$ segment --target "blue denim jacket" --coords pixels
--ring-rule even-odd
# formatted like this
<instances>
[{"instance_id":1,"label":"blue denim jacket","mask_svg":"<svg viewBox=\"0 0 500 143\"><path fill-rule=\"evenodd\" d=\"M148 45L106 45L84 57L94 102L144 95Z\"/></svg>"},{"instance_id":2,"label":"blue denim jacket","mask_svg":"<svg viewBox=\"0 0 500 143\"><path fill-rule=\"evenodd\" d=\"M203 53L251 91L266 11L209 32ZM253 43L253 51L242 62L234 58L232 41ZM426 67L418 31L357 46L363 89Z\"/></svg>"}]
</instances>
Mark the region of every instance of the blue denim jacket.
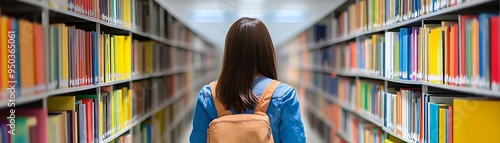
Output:
<instances>
[{"instance_id":1,"label":"blue denim jacket","mask_svg":"<svg viewBox=\"0 0 500 143\"><path fill-rule=\"evenodd\" d=\"M268 107L267 114L269 116L274 140L275 143L304 143L306 142L303 124L301 116L298 98L295 89L288 85L281 83L275 91ZM190 137L190 143L206 143L207 135L207 130L210 122L218 117L211 93L211 89L209 85L205 85L201 90L198 96L197 104L194 112L193 127ZM272 80L272 79L265 77L258 77L255 81L255 85L253 89L255 95L260 97L263 91ZM254 113L253 109L243 113ZM236 112L232 109L233 114Z\"/></svg>"}]
</instances>

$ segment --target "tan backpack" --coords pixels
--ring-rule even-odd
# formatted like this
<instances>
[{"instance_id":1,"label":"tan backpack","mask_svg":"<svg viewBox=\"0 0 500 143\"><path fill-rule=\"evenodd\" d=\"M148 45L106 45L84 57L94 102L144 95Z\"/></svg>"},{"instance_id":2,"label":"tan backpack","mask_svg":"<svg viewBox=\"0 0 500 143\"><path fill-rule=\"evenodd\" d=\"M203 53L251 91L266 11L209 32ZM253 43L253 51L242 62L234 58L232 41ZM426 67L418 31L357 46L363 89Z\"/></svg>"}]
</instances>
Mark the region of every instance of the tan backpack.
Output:
<instances>
[{"instance_id":1,"label":"tan backpack","mask_svg":"<svg viewBox=\"0 0 500 143\"><path fill-rule=\"evenodd\" d=\"M215 81L210 84L215 105L218 113L218 117L211 122L207 131L207 142L210 143L272 143L274 142L270 123L269 118L266 113L271 99L275 90L280 83L279 81L273 80L266 88L262 94L257 105L255 109L254 114L238 114L232 115L231 110L226 110L217 97L216 99L215 90L216 85Z\"/></svg>"}]
</instances>

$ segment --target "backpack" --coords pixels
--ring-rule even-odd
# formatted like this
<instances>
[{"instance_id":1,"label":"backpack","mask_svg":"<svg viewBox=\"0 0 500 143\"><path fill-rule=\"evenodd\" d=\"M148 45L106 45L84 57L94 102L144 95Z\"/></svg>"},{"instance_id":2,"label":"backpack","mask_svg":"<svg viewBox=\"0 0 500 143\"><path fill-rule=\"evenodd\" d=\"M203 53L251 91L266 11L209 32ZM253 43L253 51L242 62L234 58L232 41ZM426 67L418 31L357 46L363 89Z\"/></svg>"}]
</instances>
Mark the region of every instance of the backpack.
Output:
<instances>
[{"instance_id":1,"label":"backpack","mask_svg":"<svg viewBox=\"0 0 500 143\"><path fill-rule=\"evenodd\" d=\"M253 114L237 114L233 115L230 110L225 109L222 103L218 99L215 94L215 90L216 84L215 82L210 83L211 89L212 94L215 106L217 111L218 117L211 122L207 131L207 142L210 143L272 143L274 142L270 125L269 118L266 113L271 99L275 90L280 83L279 81L273 80L265 89L261 96Z\"/></svg>"}]
</instances>

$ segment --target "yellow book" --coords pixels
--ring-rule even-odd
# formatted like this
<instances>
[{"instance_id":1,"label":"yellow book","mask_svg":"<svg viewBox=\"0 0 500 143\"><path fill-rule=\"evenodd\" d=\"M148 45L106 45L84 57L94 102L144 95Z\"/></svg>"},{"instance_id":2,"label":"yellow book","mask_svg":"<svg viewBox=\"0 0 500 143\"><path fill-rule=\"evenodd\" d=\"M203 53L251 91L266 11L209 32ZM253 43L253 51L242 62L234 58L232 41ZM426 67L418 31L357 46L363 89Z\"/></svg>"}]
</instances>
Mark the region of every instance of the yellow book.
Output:
<instances>
[{"instance_id":1,"label":"yellow book","mask_svg":"<svg viewBox=\"0 0 500 143\"><path fill-rule=\"evenodd\" d=\"M115 61L116 59L116 69L117 79L115 80L121 80L121 75L122 75L121 71L123 60L120 58L124 55L121 53L123 46L123 37L121 36L115 36L116 45L114 46L116 54Z\"/></svg>"},{"instance_id":2,"label":"yellow book","mask_svg":"<svg viewBox=\"0 0 500 143\"><path fill-rule=\"evenodd\" d=\"M388 139L385 139L384 143L394 143Z\"/></svg>"},{"instance_id":3,"label":"yellow book","mask_svg":"<svg viewBox=\"0 0 500 143\"><path fill-rule=\"evenodd\" d=\"M156 125L154 126L156 133L154 134L155 136L154 135L154 140L159 141L161 141L161 138L164 132L164 126L165 128L164 120L165 122L163 113L165 112L160 111L156 113L154 117L155 117L155 121Z\"/></svg>"},{"instance_id":4,"label":"yellow book","mask_svg":"<svg viewBox=\"0 0 500 143\"><path fill-rule=\"evenodd\" d=\"M75 96L52 96L47 98L47 110L52 111L74 111L75 109Z\"/></svg>"},{"instance_id":5,"label":"yellow book","mask_svg":"<svg viewBox=\"0 0 500 143\"><path fill-rule=\"evenodd\" d=\"M437 50L436 43L436 37L434 32L438 32L434 29L430 29L429 36L429 44L428 48L429 58L429 69L430 81L431 83L435 83L435 79L434 78L436 75L436 69L437 61L436 48Z\"/></svg>"},{"instance_id":6,"label":"yellow book","mask_svg":"<svg viewBox=\"0 0 500 143\"><path fill-rule=\"evenodd\" d=\"M443 57L439 55L439 49L442 47L441 42L441 35L442 31L440 25L438 24L428 24L424 25L424 27L429 28L425 31L429 31L428 36L428 40L427 45L428 43L427 51L428 55L428 69L429 81L432 83L439 83L437 79L438 73L439 71L438 66L441 60L439 59Z\"/></svg>"},{"instance_id":7,"label":"yellow book","mask_svg":"<svg viewBox=\"0 0 500 143\"><path fill-rule=\"evenodd\" d=\"M123 13L125 25L126 28L131 28L131 0L124 0L123 5L124 3L124 7L123 12L125 13Z\"/></svg>"},{"instance_id":8,"label":"yellow book","mask_svg":"<svg viewBox=\"0 0 500 143\"><path fill-rule=\"evenodd\" d=\"M477 99L471 99L455 98L453 102L453 139L454 143L496 143L500 141L500 122L498 121L500 118L500 101Z\"/></svg>"},{"instance_id":9,"label":"yellow book","mask_svg":"<svg viewBox=\"0 0 500 143\"><path fill-rule=\"evenodd\" d=\"M103 118L103 102L102 98L103 100L102 96L101 99L99 102L99 122L98 120L99 124L99 128L100 126L99 131L99 135L102 135L103 134L104 122L105 120Z\"/></svg>"},{"instance_id":10,"label":"yellow book","mask_svg":"<svg viewBox=\"0 0 500 143\"><path fill-rule=\"evenodd\" d=\"M439 133L438 131L439 136L438 139L439 139L439 143L446 143L446 129L447 131L446 126L446 108L440 108L439 111L439 120L438 129Z\"/></svg>"},{"instance_id":11,"label":"yellow book","mask_svg":"<svg viewBox=\"0 0 500 143\"><path fill-rule=\"evenodd\" d=\"M111 40L110 45L111 43L110 48L110 70L111 76L109 77L111 77L110 81L115 81L116 79L116 65L115 67L116 61L116 40L115 36L109 36L111 37L110 40Z\"/></svg>"},{"instance_id":12,"label":"yellow book","mask_svg":"<svg viewBox=\"0 0 500 143\"><path fill-rule=\"evenodd\" d=\"M131 121L132 124L133 118L133 112L134 114L133 105L133 98L132 89L129 89L128 92L129 98L129 102L130 106L128 106L129 108L129 112L130 112L129 116L129 120Z\"/></svg>"},{"instance_id":13,"label":"yellow book","mask_svg":"<svg viewBox=\"0 0 500 143\"><path fill-rule=\"evenodd\" d=\"M62 62L61 71L61 76L63 76L59 79L63 80L59 82L62 87L68 87L69 73L69 58L68 51L69 53L68 40L68 27L61 25L62 33L62 43L61 50L60 50L62 54L60 54L61 58L60 61Z\"/></svg>"},{"instance_id":14,"label":"yellow book","mask_svg":"<svg viewBox=\"0 0 500 143\"><path fill-rule=\"evenodd\" d=\"M117 122L118 122L118 126L122 127L121 128L121 129L125 128L123 121L123 104L122 100L123 96L122 90L117 90L117 92L118 98L117 96L118 104L118 112L116 113L119 113Z\"/></svg>"},{"instance_id":15,"label":"yellow book","mask_svg":"<svg viewBox=\"0 0 500 143\"><path fill-rule=\"evenodd\" d=\"M129 116L126 114L128 114L127 109L128 109L127 107L128 105L126 101L127 101L127 95L128 97L127 93L129 93L124 91L126 91L126 87L123 87L120 92L121 92L122 96L120 100L122 105L121 106L121 119L122 123L121 121L123 127L127 127L126 126L125 122L126 124L127 118L125 117Z\"/></svg>"}]
</instances>

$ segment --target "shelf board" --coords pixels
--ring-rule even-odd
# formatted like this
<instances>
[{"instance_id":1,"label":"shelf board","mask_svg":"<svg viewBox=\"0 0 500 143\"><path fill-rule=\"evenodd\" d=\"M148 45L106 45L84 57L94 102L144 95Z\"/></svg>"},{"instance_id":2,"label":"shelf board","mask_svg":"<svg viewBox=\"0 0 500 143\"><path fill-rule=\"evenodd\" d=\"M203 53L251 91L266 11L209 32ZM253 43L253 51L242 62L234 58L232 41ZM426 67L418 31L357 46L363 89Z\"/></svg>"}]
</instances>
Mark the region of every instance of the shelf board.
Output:
<instances>
[{"instance_id":1,"label":"shelf board","mask_svg":"<svg viewBox=\"0 0 500 143\"><path fill-rule=\"evenodd\" d=\"M172 104L185 94L187 92L188 92L191 87L185 87L180 90L181 91L176 92L176 94L172 98L165 101L159 106L147 113L143 116L136 120L131 123L133 124L131 124L120 131L109 137L103 140L102 143L106 143L110 142L119 137L134 127L141 123L148 118L152 116L169 105ZM199 86L198 85L204 84L204 81L198 81L198 82L193 85Z\"/></svg>"},{"instance_id":2,"label":"shelf board","mask_svg":"<svg viewBox=\"0 0 500 143\"><path fill-rule=\"evenodd\" d=\"M87 90L99 87L95 85L86 85L88 86L83 86L67 88L59 89L43 93L37 95L25 96L21 96L14 101L16 105L20 106L19 105L36 101L46 98L50 96L57 95L61 94L74 92ZM0 108L3 108L8 107L9 100L5 100L0 102Z\"/></svg>"},{"instance_id":3,"label":"shelf board","mask_svg":"<svg viewBox=\"0 0 500 143\"><path fill-rule=\"evenodd\" d=\"M333 124L322 115L318 111L320 110L315 107L314 106L313 104L308 101L304 101L306 102L306 107L309 112L310 112L319 119L330 128L334 128Z\"/></svg>"},{"instance_id":4,"label":"shelf board","mask_svg":"<svg viewBox=\"0 0 500 143\"><path fill-rule=\"evenodd\" d=\"M355 143L343 132L340 131L336 133L338 136L348 143Z\"/></svg>"},{"instance_id":5,"label":"shelf board","mask_svg":"<svg viewBox=\"0 0 500 143\"><path fill-rule=\"evenodd\" d=\"M437 84L425 82L421 82L424 84L428 86L429 87L435 88L448 90L453 91L470 94L475 95L488 96L498 98L500 98L500 91L495 91L483 89L477 89L469 87L453 86L451 85Z\"/></svg>"}]
</instances>

